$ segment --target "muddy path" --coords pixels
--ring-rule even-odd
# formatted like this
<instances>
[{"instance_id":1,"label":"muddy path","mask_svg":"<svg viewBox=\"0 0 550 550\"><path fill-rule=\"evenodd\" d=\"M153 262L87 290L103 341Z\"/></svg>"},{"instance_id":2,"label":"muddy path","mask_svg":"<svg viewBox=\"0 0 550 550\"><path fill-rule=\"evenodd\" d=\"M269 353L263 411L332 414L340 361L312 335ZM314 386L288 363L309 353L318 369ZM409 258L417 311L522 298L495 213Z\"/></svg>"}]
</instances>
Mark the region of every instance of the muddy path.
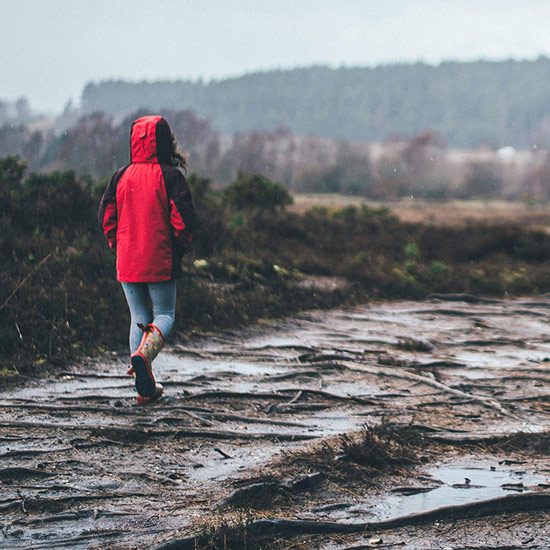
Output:
<instances>
[{"instance_id":1,"label":"muddy path","mask_svg":"<svg viewBox=\"0 0 550 550\"><path fill-rule=\"evenodd\" d=\"M328 312L315 312L248 330L219 334L168 347L154 363L166 397L148 408L137 408L124 357L117 357L76 365L48 380L0 394L0 548L18 549L29 548L196 548L192 534L212 532L219 526L251 524L264 542L262 548L445 548L550 547L550 444L550 341L549 330L550 298L481 302L460 295L417 302L384 303ZM391 469L352 461L350 441L365 436L365 426L390 426L393 434L415 433L410 456Z\"/></svg>"}]
</instances>

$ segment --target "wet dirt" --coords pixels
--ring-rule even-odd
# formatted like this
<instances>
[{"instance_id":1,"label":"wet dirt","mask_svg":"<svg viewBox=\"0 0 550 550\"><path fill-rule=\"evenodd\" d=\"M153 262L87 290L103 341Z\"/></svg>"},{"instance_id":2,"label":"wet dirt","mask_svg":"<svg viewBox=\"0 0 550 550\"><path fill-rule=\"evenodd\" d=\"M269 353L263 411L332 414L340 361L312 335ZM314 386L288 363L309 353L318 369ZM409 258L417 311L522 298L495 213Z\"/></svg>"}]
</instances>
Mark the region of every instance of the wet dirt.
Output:
<instances>
[{"instance_id":1,"label":"wet dirt","mask_svg":"<svg viewBox=\"0 0 550 550\"><path fill-rule=\"evenodd\" d=\"M533 443L550 432L550 339L548 325L550 297L473 303L469 297L411 302L381 303L327 312L311 312L256 328L201 337L184 344L174 339L155 361L155 373L166 389L162 400L146 408L137 407L125 357L115 356L77 365L47 380L0 393L0 548L16 550L26 548L148 548L204 530L204 526L265 517L348 523L374 522L420 512L509 495L547 492L550 487L548 452ZM312 486L293 485L292 496L259 507L252 497L244 505L219 505L237 490L257 483L280 482L315 472L315 465L293 467L293 457L324 444L338 446L338 437L381 423L391 423L421 432L427 438L420 462L386 473L333 478L325 472ZM489 518L442 521L383 531L383 542L371 542L372 535L303 534L303 548L362 548L375 547L418 548L474 548L476 528L479 548L519 545L522 549L550 547L547 510L492 513ZM524 443L504 444L505 438L528 433ZM281 541L262 547L285 548Z\"/></svg>"}]
</instances>

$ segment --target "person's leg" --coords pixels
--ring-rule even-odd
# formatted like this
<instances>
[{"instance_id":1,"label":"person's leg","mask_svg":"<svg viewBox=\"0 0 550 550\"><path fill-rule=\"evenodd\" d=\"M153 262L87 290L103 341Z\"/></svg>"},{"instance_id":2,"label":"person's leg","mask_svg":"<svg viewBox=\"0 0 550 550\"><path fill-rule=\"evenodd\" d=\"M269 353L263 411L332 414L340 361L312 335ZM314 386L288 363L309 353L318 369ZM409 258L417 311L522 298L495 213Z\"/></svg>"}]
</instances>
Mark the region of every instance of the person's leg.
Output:
<instances>
[{"instance_id":1,"label":"person's leg","mask_svg":"<svg viewBox=\"0 0 550 550\"><path fill-rule=\"evenodd\" d=\"M129 339L130 353L132 354L139 348L143 335L143 331L138 327L138 323L145 325L151 323L152 319L149 303L149 296L147 283L121 283L128 303L131 317Z\"/></svg>"},{"instance_id":2,"label":"person's leg","mask_svg":"<svg viewBox=\"0 0 550 550\"><path fill-rule=\"evenodd\" d=\"M163 386L157 383L153 374L152 363L164 345L164 338L171 330L174 320L176 290L175 281L168 281L159 283L124 283L123 287L132 313L131 342L131 368L129 372L134 375L136 390L138 394L136 401L140 405L145 405L159 398L163 392ZM149 310L149 296L153 305L153 316ZM136 326L139 321L140 327Z\"/></svg>"},{"instance_id":3,"label":"person's leg","mask_svg":"<svg viewBox=\"0 0 550 550\"><path fill-rule=\"evenodd\" d=\"M170 332L174 323L176 302L176 281L172 280L154 283L148 283L148 287L153 309L153 317L152 324L158 327L165 339Z\"/></svg>"}]
</instances>

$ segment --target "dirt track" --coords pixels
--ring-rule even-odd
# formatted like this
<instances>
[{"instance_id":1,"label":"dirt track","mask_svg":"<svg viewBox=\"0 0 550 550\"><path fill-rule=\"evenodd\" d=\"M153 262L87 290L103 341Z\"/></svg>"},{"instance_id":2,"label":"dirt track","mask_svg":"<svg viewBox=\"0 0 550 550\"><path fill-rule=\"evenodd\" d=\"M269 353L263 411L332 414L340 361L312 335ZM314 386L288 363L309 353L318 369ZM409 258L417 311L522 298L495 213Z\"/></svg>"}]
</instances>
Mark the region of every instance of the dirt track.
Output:
<instances>
[{"instance_id":1,"label":"dirt track","mask_svg":"<svg viewBox=\"0 0 550 550\"><path fill-rule=\"evenodd\" d=\"M165 541L180 539L172 548L185 547L185 538L211 525L266 518L307 520L292 537L293 522L280 529L290 548L445 548L550 547L550 467L547 450L550 427L550 341L548 325L550 298L472 303L460 300L385 303L329 312L314 312L258 328L198 339L185 346L174 343L155 362L158 378L165 384L166 396L150 408L134 407L132 386L122 358L79 365L43 383L0 394L0 548L16 550L26 548L153 548ZM319 469L321 442L337 449L340 435L382 422L423 434L424 447L416 464L373 477L371 470L341 470L336 477ZM409 521L408 527L375 525L376 522L447 506L465 505L468 513L455 509L435 519ZM476 500L502 498L506 500L488 503L483 514L467 507ZM342 524L364 525L357 534L336 533ZM325 534L315 534L320 522L331 522ZM269 502L261 502L251 485L255 485ZM286 547L283 541L262 548ZM524 497L536 494L537 504Z\"/></svg>"}]
</instances>

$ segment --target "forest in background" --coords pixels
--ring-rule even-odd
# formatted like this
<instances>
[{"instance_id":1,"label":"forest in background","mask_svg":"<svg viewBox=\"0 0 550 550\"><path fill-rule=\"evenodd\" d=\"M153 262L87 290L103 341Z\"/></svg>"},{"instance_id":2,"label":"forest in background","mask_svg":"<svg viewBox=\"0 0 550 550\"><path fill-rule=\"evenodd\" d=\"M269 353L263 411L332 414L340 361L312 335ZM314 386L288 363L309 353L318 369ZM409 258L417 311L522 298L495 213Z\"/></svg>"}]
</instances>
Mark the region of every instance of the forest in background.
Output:
<instances>
[{"instance_id":1,"label":"forest in background","mask_svg":"<svg viewBox=\"0 0 550 550\"><path fill-rule=\"evenodd\" d=\"M376 200L391 201L406 197L434 199L501 199L543 201L550 199L550 156L548 150L550 126L550 59L542 57L534 61L512 61L399 65L338 70L321 67L259 73L222 81L202 82L90 82L83 91L80 107L68 103L62 113L52 118L35 114L25 97L12 103L0 101L0 156L17 155L26 161L34 172L70 171L100 180L129 161L129 129L132 121L143 114L162 114L169 121L189 161L191 170L212 180L217 187L227 186L239 173L259 174L281 183L293 192L350 194Z\"/></svg>"},{"instance_id":2,"label":"forest in background","mask_svg":"<svg viewBox=\"0 0 550 550\"><path fill-rule=\"evenodd\" d=\"M138 108L190 110L210 120L214 129L224 135L255 132L271 132L282 126L298 136L314 135L325 138L361 142L385 141L396 135L409 137L429 129L438 134L449 147L474 148L485 145L495 148L513 146L518 149L530 149L535 145L540 148L550 146L550 59L545 56L532 61L514 61L444 62L436 66L423 63L386 65L370 68L347 68L333 69L321 66L288 70L267 71L219 81L168 81L146 82L108 81L88 84L83 91L81 101L84 112L100 111L123 116Z\"/></svg>"}]
</instances>

